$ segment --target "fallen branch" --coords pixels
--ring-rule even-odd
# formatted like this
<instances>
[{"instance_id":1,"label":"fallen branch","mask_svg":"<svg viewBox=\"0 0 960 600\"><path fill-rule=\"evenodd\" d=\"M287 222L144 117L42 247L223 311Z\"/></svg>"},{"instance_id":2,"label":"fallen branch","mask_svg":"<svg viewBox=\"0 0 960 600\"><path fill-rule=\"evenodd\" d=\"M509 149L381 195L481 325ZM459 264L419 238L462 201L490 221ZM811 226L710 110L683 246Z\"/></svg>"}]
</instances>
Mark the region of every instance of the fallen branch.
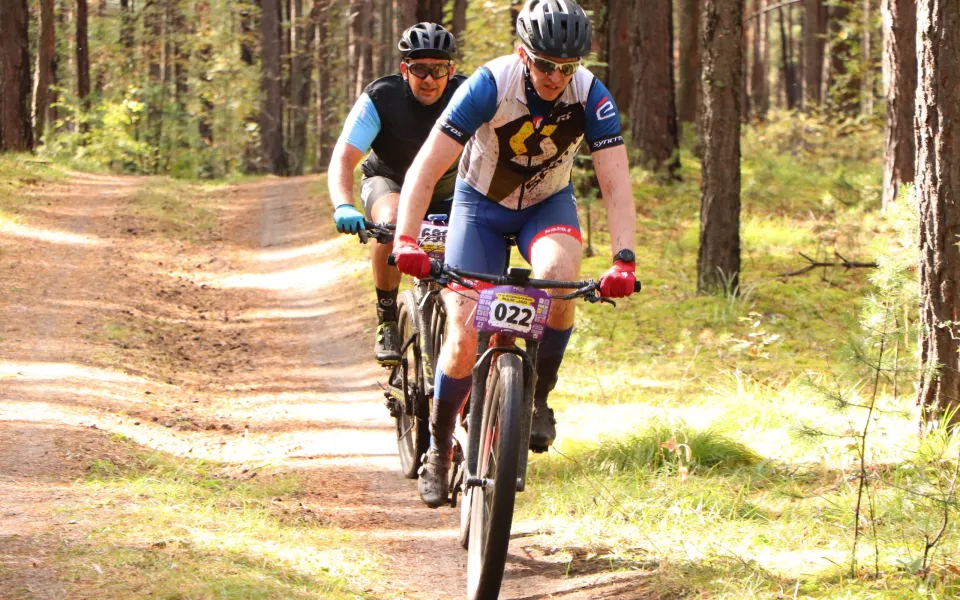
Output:
<instances>
[{"instance_id":1,"label":"fallen branch","mask_svg":"<svg viewBox=\"0 0 960 600\"><path fill-rule=\"evenodd\" d=\"M864 262L850 261L835 251L834 255L841 262L824 262L816 260L802 253L797 253L802 257L807 260L810 264L803 268L798 270L781 274L780 277L787 277L801 275L819 267L844 267L845 269L858 268L878 268L877 262Z\"/></svg>"}]
</instances>

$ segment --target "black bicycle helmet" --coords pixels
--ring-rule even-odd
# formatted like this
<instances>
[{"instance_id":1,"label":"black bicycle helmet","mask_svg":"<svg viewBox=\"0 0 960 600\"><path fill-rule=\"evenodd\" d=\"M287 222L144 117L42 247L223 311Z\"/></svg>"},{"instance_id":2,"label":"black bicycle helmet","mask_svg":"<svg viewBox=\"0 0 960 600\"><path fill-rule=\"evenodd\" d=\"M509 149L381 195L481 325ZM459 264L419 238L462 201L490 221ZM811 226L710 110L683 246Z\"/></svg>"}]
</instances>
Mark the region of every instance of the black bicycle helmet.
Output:
<instances>
[{"instance_id":1,"label":"black bicycle helmet","mask_svg":"<svg viewBox=\"0 0 960 600\"><path fill-rule=\"evenodd\" d=\"M404 31L398 44L399 49L403 58L436 58L454 60L457 53L457 46L455 37L440 25L435 23L421 22L410 27Z\"/></svg>"},{"instance_id":2,"label":"black bicycle helmet","mask_svg":"<svg viewBox=\"0 0 960 600\"><path fill-rule=\"evenodd\" d=\"M516 27L517 33L522 43L536 53L558 58L579 58L589 55L591 51L592 28L589 18L581 7L571 0L528 0L518 16Z\"/></svg>"}]
</instances>

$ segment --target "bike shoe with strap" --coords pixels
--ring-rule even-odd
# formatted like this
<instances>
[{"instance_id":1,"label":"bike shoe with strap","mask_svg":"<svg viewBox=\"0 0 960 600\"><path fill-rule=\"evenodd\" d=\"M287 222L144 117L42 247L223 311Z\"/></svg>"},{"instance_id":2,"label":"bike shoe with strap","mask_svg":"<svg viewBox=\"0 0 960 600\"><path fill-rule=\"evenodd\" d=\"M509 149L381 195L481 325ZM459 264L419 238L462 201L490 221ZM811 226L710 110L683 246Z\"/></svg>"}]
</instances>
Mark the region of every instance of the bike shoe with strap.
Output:
<instances>
[{"instance_id":1,"label":"bike shoe with strap","mask_svg":"<svg viewBox=\"0 0 960 600\"><path fill-rule=\"evenodd\" d=\"M378 324L374 348L374 354L377 361L384 366L394 366L400 362L400 349L401 343L399 330L396 321L391 321L383 320Z\"/></svg>"},{"instance_id":2,"label":"bike shoe with strap","mask_svg":"<svg viewBox=\"0 0 960 600\"><path fill-rule=\"evenodd\" d=\"M553 443L556 437L556 423L553 410L547 406L546 399L535 398L532 419L530 442L530 450L537 453L546 452Z\"/></svg>"},{"instance_id":3,"label":"bike shoe with strap","mask_svg":"<svg viewBox=\"0 0 960 600\"><path fill-rule=\"evenodd\" d=\"M432 445L423 457L418 480L418 491L423 502L430 508L436 508L449 503L449 475L452 459L449 453L442 453Z\"/></svg>"}]
</instances>

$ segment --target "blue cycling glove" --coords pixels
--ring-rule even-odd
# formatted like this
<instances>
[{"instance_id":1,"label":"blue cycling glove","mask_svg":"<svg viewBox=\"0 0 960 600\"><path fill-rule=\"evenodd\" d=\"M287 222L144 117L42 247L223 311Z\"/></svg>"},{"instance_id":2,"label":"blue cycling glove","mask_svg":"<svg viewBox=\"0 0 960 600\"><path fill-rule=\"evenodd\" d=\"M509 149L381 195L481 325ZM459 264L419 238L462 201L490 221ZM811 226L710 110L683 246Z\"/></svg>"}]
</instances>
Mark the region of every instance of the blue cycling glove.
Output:
<instances>
[{"instance_id":1,"label":"blue cycling glove","mask_svg":"<svg viewBox=\"0 0 960 600\"><path fill-rule=\"evenodd\" d=\"M352 204L342 204L336 208L334 217L337 231L341 233L356 233L366 227L364 217Z\"/></svg>"}]
</instances>

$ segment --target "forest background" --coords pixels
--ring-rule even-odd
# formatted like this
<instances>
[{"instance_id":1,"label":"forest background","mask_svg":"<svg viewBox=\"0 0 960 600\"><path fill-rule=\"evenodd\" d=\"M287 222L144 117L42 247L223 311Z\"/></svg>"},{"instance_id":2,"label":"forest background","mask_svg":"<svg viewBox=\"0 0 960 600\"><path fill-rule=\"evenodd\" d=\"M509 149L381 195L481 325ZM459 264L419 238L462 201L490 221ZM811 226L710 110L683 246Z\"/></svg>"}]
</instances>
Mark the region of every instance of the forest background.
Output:
<instances>
[{"instance_id":1,"label":"forest background","mask_svg":"<svg viewBox=\"0 0 960 600\"><path fill-rule=\"evenodd\" d=\"M663 597L951 597L958 592L957 482L960 446L951 428L958 388L958 235L960 84L960 3L929 0L584 0L597 28L589 67L607 84L621 110L634 168L645 304L619 309L613 319L590 306L582 312L558 396L566 421L583 427L561 454L535 462L533 493L523 496L522 515L553 523L581 547L603 546L613 568L640 569L657 557ZM397 70L396 37L410 22L444 22L460 39L459 71L468 74L488 59L512 51L518 3L505 0L97 0L5 0L0 7L0 152L35 152L40 160L74 169L171 176L191 181L323 173L345 115L367 82ZM587 235L587 268L601 272L608 249L588 155L575 173ZM598 404L604 408L597 430L588 428Z\"/></svg>"}]
</instances>

